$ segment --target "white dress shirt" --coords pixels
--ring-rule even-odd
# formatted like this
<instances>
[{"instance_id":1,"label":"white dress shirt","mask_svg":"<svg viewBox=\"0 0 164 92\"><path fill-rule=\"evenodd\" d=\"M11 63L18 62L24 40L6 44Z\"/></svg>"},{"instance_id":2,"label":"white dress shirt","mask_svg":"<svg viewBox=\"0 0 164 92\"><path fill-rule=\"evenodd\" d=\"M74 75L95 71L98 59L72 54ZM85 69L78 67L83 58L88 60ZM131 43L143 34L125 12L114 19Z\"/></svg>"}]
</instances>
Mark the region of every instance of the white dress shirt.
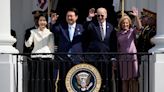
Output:
<instances>
[{"instance_id":1,"label":"white dress shirt","mask_svg":"<svg viewBox=\"0 0 164 92\"><path fill-rule=\"evenodd\" d=\"M32 53L54 53L54 38L53 34L49 31L50 30L46 28L42 31L41 32L39 28L37 29L35 29L31 30L31 34L29 38L25 43L25 44L26 47L30 47L34 41L34 47L32 51ZM40 55L42 56L36 56L39 57L44 57L44 55Z\"/></svg>"},{"instance_id":2,"label":"white dress shirt","mask_svg":"<svg viewBox=\"0 0 164 92\"><path fill-rule=\"evenodd\" d=\"M74 34L76 26L76 23L72 24L74 25L69 25L68 23L68 28L70 41L74 40L73 39Z\"/></svg>"},{"instance_id":3,"label":"white dress shirt","mask_svg":"<svg viewBox=\"0 0 164 92\"><path fill-rule=\"evenodd\" d=\"M102 24L104 37L106 36L106 21L105 21L102 23L100 24L99 22L100 27L101 25Z\"/></svg>"}]
</instances>

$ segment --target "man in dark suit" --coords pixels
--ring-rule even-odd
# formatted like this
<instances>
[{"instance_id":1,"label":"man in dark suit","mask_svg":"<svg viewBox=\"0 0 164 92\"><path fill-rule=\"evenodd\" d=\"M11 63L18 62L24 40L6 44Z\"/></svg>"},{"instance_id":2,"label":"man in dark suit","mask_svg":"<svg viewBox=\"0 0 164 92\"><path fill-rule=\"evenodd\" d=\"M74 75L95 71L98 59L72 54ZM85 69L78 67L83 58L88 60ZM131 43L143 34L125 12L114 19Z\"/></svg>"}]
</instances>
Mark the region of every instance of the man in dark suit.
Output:
<instances>
[{"instance_id":1,"label":"man in dark suit","mask_svg":"<svg viewBox=\"0 0 164 92\"><path fill-rule=\"evenodd\" d=\"M80 56L71 54L72 53L78 53L82 52L82 45L81 40L82 34L84 30L82 25L77 23L76 20L77 22L78 17L78 13L77 9L73 8L72 8L68 10L66 14L66 22L68 23L59 24L59 25L54 27L52 31L53 31L54 35L58 35L54 38L59 40L56 43L55 41L55 45L57 45L58 49L57 47L57 52L63 52L68 54L60 55L60 56L64 61L66 60L67 62L62 62L62 64L60 66L60 71L59 69L61 76L60 74L61 79L61 83L60 83L63 88L60 90L58 91L63 92L68 91L66 91L65 86L65 79L67 72L72 66L72 65L77 64L80 62Z\"/></svg>"},{"instance_id":2,"label":"man in dark suit","mask_svg":"<svg viewBox=\"0 0 164 92\"><path fill-rule=\"evenodd\" d=\"M113 26L109 23L106 21L107 17L107 11L106 9L101 7L97 9L97 13L96 14L97 20L93 20L90 22L89 22L87 26L85 25L86 30L85 30L83 38L83 48L85 52L93 52L97 53L102 52L102 53L107 52L116 52L117 50L117 44L116 33L113 29ZM111 92L111 87L110 83L112 72L112 63L109 62L112 56L106 55L100 54L102 55L89 55L87 59L91 61L91 64L94 64L94 66L96 66L101 74L102 79L102 86L100 90L104 92ZM103 60L102 62L94 63L94 61L98 61L99 60Z\"/></svg>"},{"instance_id":3,"label":"man in dark suit","mask_svg":"<svg viewBox=\"0 0 164 92\"><path fill-rule=\"evenodd\" d=\"M83 39L84 39L83 43L84 41L84 48L85 52L116 52L117 50L116 46L117 46L116 32L114 31L113 27L110 23L106 21L107 16L107 12L105 8L98 8L97 11L96 15L97 19L97 20L90 21L87 25L87 27L85 24L86 31L83 33L85 33ZM102 36L103 34L103 38Z\"/></svg>"},{"instance_id":4,"label":"man in dark suit","mask_svg":"<svg viewBox=\"0 0 164 92\"><path fill-rule=\"evenodd\" d=\"M77 24L76 21L78 19L78 15L77 15L78 13L76 9L74 8L72 8L68 10L66 15L66 19L67 23L59 24L59 25L54 27L52 31L54 32L54 34L58 35L58 38L54 37L59 40L58 41L54 43L58 46L57 52L61 52L72 53L82 52L81 39L82 41L82 34L84 30L82 25L81 24Z\"/></svg>"}]
</instances>

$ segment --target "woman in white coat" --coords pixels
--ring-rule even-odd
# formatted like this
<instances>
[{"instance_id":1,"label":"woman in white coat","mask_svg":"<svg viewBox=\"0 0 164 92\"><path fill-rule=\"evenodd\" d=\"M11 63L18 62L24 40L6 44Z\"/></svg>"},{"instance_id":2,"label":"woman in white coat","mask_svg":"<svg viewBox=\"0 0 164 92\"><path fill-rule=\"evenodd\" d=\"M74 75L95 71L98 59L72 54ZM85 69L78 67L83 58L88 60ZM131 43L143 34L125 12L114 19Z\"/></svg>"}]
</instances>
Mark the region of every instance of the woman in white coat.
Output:
<instances>
[{"instance_id":1,"label":"woman in white coat","mask_svg":"<svg viewBox=\"0 0 164 92\"><path fill-rule=\"evenodd\" d=\"M45 16L44 15L40 15L38 18L38 23L39 27L36 29L31 30L31 34L29 38L25 43L26 48L27 47L30 47L34 41L34 47L32 51L32 53L54 53L54 38L52 32L51 33L49 29L47 29L46 25L47 27L47 21ZM48 56L42 55L38 56L40 55L35 56L37 55L32 55L32 57L40 57L44 58Z\"/></svg>"},{"instance_id":2,"label":"woman in white coat","mask_svg":"<svg viewBox=\"0 0 164 92\"><path fill-rule=\"evenodd\" d=\"M52 34L48 28L47 30L47 20L46 16L45 16L41 14L38 18L38 25L39 25L37 29L35 29L31 30L31 34L29 38L25 43L25 46L28 47L30 47L34 42L34 47L32 51L32 53L39 53L36 55L31 55L32 61L29 61L28 65L31 66L30 72L29 79L29 91L27 92L52 92L53 74L53 63L51 62L46 62L51 60L53 57L53 55L47 54L38 54L41 53L54 53L54 41L53 32Z\"/></svg>"}]
</instances>

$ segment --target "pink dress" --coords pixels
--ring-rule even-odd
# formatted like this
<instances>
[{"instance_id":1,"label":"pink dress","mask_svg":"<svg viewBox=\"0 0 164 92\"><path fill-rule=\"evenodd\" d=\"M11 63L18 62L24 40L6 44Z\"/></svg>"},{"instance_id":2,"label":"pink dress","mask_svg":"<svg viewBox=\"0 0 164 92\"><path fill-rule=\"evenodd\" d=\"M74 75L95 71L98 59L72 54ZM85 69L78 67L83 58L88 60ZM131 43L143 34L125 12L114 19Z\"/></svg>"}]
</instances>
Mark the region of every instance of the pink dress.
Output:
<instances>
[{"instance_id":1,"label":"pink dress","mask_svg":"<svg viewBox=\"0 0 164 92\"><path fill-rule=\"evenodd\" d=\"M120 78L123 80L130 80L128 79L136 78L138 75L138 66L137 55L135 54L122 54L124 55L119 55L119 60L118 58L119 62ZM127 30L127 32L122 30L117 33L118 45L118 52L125 53L137 53L136 47L135 45L135 41L134 43L136 36L136 30L135 30L131 28L128 32Z\"/></svg>"}]
</instances>

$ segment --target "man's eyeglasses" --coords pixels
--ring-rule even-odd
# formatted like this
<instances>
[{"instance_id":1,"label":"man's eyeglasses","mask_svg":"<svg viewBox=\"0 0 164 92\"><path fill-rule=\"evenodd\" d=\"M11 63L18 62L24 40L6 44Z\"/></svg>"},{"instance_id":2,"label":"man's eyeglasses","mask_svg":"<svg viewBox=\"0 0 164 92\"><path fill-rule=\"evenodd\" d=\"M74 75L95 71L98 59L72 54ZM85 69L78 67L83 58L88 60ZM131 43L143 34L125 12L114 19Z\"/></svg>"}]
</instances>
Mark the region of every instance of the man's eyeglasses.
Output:
<instances>
[{"instance_id":1,"label":"man's eyeglasses","mask_svg":"<svg viewBox=\"0 0 164 92\"><path fill-rule=\"evenodd\" d=\"M97 17L101 17L99 16L104 17L104 15L103 15L97 15Z\"/></svg>"}]
</instances>

